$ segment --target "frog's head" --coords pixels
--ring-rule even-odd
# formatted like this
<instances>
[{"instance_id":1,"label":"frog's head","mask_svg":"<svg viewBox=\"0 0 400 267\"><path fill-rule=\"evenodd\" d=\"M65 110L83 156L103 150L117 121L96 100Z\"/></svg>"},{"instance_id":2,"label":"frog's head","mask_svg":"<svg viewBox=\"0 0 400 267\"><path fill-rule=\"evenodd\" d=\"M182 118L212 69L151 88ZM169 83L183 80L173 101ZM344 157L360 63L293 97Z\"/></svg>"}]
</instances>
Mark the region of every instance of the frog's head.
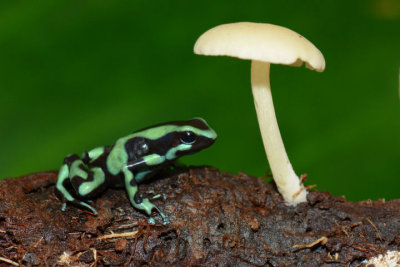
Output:
<instances>
[{"instance_id":1,"label":"frog's head","mask_svg":"<svg viewBox=\"0 0 400 267\"><path fill-rule=\"evenodd\" d=\"M136 153L140 152L140 157L152 158L153 163L148 160L147 165L157 165L166 164L171 161L173 161L182 156L195 153L208 147L214 143L217 137L217 135L215 131L209 127L205 120L199 118L195 118L187 121L177 121L160 124L140 131L135 133L135 137L140 139L141 142L135 141L135 144L140 146L140 148L126 149Z\"/></svg>"},{"instance_id":2,"label":"frog's head","mask_svg":"<svg viewBox=\"0 0 400 267\"><path fill-rule=\"evenodd\" d=\"M174 150L176 151L175 155L178 157L185 155L192 154L197 152L208 147L214 143L217 137L216 132L211 128L209 126L204 119L200 118L195 118L189 121L179 122L175 122L177 126L176 130L178 138L175 140L179 140L179 144L176 145Z\"/></svg>"}]
</instances>

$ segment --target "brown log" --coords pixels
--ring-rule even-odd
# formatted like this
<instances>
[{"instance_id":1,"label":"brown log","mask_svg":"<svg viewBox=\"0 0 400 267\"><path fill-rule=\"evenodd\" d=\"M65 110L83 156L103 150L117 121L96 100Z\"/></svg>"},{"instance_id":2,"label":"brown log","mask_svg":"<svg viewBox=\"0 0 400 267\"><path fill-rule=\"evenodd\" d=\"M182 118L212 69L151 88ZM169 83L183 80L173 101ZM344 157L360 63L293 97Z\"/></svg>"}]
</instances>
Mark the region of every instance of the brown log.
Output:
<instances>
[{"instance_id":1,"label":"brown log","mask_svg":"<svg viewBox=\"0 0 400 267\"><path fill-rule=\"evenodd\" d=\"M147 224L148 217L131 206L123 189L110 189L90 203L99 211L98 217L68 204L65 212L61 212L61 203L54 195L56 172L37 173L16 179L7 179L0 181L0 264L38 266L72 265L87 266L120 265L175 266L358 266L364 260L389 250L398 250L400 242L400 200L351 203L340 197L333 197L327 192L310 192L308 202L294 207L286 206L273 183L264 183L262 179L242 174L234 175L207 167L173 169L159 174L156 179L139 187L144 196L150 196L160 193L166 196L152 201L171 219L171 224L166 226L160 224L152 225ZM161 223L160 217L156 215L156 222Z\"/></svg>"}]
</instances>

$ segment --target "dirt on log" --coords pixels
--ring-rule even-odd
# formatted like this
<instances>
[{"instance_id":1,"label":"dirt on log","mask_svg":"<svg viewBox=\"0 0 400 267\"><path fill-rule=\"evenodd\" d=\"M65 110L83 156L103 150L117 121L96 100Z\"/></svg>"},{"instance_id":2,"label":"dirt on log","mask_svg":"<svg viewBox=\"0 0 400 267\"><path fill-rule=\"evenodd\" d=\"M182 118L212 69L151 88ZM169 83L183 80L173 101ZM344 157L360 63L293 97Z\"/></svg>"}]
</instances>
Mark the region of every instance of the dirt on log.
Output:
<instances>
[{"instance_id":1,"label":"dirt on log","mask_svg":"<svg viewBox=\"0 0 400 267\"><path fill-rule=\"evenodd\" d=\"M234 175L208 167L170 169L158 175L159 179L140 186L140 192L147 197L160 193L164 196L153 201L172 221L166 226L160 224L152 225L147 224L148 217L131 206L123 189L110 189L90 203L99 211L98 217L68 204L65 212L61 212L61 202L53 195L57 172L43 172L16 179L7 179L0 181L0 263L25 266L97 266L109 265L120 266L311 266L360 266L364 260L389 250L399 250L400 238L400 200L351 203L340 197L333 197L327 192L311 192L308 196L308 202L294 207L286 206L273 183L265 184L262 179L242 174ZM160 217L156 215L156 222L161 223Z\"/></svg>"}]
</instances>

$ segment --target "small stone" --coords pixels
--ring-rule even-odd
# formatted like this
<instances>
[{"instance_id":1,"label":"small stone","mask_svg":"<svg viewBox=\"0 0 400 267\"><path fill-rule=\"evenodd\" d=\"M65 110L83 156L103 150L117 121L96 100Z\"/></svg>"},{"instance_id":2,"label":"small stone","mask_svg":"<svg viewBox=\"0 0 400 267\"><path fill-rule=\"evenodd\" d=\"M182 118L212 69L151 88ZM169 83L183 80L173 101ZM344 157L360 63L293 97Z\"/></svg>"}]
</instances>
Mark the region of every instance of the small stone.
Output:
<instances>
[{"instance_id":1,"label":"small stone","mask_svg":"<svg viewBox=\"0 0 400 267\"><path fill-rule=\"evenodd\" d=\"M259 229L260 225L259 221L255 218L248 223L253 231L257 231Z\"/></svg>"}]
</instances>

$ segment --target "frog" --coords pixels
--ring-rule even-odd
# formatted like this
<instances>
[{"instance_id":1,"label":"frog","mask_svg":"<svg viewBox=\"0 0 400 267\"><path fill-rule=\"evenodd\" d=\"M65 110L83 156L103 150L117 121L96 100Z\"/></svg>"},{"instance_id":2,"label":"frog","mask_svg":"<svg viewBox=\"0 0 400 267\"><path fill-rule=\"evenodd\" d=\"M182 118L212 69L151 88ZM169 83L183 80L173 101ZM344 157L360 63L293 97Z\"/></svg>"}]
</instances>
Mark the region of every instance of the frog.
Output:
<instances>
[{"instance_id":1,"label":"frog","mask_svg":"<svg viewBox=\"0 0 400 267\"><path fill-rule=\"evenodd\" d=\"M134 208L143 212L149 216L148 223L155 224L155 219L151 216L154 209L161 217L164 225L171 223L168 218L149 198L144 198L139 193L138 185L151 179L157 172L166 167L174 164L178 158L198 152L212 145L218 136L203 118L195 118L185 121L176 121L158 124L135 132L116 140L113 145L98 147L82 153L81 158L76 154L71 154L65 157L59 171L55 188L55 193L62 203L61 211L65 211L68 203L89 211L94 215L98 215L97 210L88 203L108 188L125 188L129 201Z\"/></svg>"}]
</instances>

